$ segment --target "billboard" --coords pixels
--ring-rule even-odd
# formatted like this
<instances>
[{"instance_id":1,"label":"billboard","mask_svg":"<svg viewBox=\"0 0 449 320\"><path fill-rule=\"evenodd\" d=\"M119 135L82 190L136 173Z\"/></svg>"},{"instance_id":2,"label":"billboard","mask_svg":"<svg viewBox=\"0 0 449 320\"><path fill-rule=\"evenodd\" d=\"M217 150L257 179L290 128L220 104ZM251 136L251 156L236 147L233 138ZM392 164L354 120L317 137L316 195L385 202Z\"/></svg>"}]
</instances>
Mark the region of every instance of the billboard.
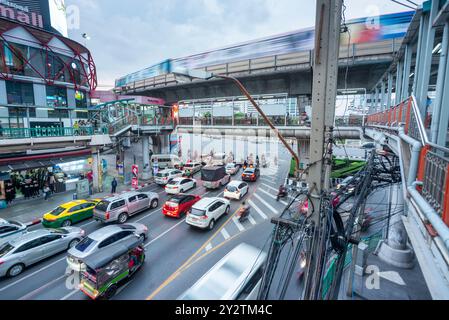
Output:
<instances>
[{"instance_id":1,"label":"billboard","mask_svg":"<svg viewBox=\"0 0 449 320\"><path fill-rule=\"evenodd\" d=\"M64 0L48 0L49 4L50 18L50 26L60 33L62 35L65 37L68 37L68 29L66 11Z\"/></svg>"}]
</instances>

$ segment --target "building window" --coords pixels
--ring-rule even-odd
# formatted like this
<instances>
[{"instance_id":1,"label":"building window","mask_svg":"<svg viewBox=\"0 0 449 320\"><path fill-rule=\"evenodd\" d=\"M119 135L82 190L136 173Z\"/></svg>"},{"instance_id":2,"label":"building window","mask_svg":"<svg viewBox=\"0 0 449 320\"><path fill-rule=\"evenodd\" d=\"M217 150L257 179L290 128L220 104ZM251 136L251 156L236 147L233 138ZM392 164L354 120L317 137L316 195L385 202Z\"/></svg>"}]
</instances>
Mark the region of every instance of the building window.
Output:
<instances>
[{"instance_id":1,"label":"building window","mask_svg":"<svg viewBox=\"0 0 449 320\"><path fill-rule=\"evenodd\" d=\"M59 107L67 107L67 92L66 88L53 86L46 86L46 94L47 106L52 108Z\"/></svg>"},{"instance_id":2,"label":"building window","mask_svg":"<svg viewBox=\"0 0 449 320\"><path fill-rule=\"evenodd\" d=\"M83 91L76 91L75 94L76 108L87 108L87 100L86 93Z\"/></svg>"},{"instance_id":3,"label":"building window","mask_svg":"<svg viewBox=\"0 0 449 320\"><path fill-rule=\"evenodd\" d=\"M57 109L55 110L48 110L48 118L52 118L59 119L65 118L65 119L69 118L69 115L68 110L65 110Z\"/></svg>"},{"instance_id":4,"label":"building window","mask_svg":"<svg viewBox=\"0 0 449 320\"><path fill-rule=\"evenodd\" d=\"M34 105L34 95L33 84L29 83L14 81L6 81L7 100L8 104L21 105Z\"/></svg>"}]
</instances>

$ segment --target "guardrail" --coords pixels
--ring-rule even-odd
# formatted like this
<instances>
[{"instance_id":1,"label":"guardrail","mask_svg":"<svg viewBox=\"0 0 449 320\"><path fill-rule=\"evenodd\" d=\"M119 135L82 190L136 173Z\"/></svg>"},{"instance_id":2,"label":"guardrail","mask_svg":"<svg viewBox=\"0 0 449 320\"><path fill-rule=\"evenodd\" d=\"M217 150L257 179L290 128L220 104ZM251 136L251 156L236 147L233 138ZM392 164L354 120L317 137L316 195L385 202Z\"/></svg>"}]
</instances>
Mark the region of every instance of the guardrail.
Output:
<instances>
[{"instance_id":1,"label":"guardrail","mask_svg":"<svg viewBox=\"0 0 449 320\"><path fill-rule=\"evenodd\" d=\"M441 218L448 227L449 224L449 149L432 143L428 140L427 129L429 122L422 120L418 106L415 97L412 96L398 105L387 110L368 115L366 126L382 126L384 131L386 127L397 129L403 125L405 134L418 141L422 144L418 166L417 180L422 182L422 186L418 186L417 189L422 196Z\"/></svg>"},{"instance_id":2,"label":"guardrail","mask_svg":"<svg viewBox=\"0 0 449 320\"><path fill-rule=\"evenodd\" d=\"M38 138L55 137L78 136L88 136L94 134L94 127L81 127L77 128L69 127L42 127L40 128L4 128L0 130L0 139L15 139Z\"/></svg>"},{"instance_id":3,"label":"guardrail","mask_svg":"<svg viewBox=\"0 0 449 320\"><path fill-rule=\"evenodd\" d=\"M127 127L134 125L145 126L156 126L154 127L163 126L174 126L174 122L172 117L157 117L131 114L121 118L108 125L109 133L110 135L114 135Z\"/></svg>"}]
</instances>

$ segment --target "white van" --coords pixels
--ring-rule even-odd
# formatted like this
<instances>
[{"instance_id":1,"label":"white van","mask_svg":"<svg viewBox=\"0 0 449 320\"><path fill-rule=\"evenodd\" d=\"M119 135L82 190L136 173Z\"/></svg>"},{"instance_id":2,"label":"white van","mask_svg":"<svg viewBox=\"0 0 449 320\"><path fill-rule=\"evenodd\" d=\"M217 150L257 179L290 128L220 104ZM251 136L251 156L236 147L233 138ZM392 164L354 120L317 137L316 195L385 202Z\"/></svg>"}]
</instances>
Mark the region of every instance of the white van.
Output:
<instances>
[{"instance_id":1,"label":"white van","mask_svg":"<svg viewBox=\"0 0 449 320\"><path fill-rule=\"evenodd\" d=\"M177 300L257 300L258 292L261 285L267 254L259 249L244 243L236 247L231 251L213 267L199 280L189 289L180 296Z\"/></svg>"},{"instance_id":2,"label":"white van","mask_svg":"<svg viewBox=\"0 0 449 320\"><path fill-rule=\"evenodd\" d=\"M181 159L178 156L170 154L156 154L152 156L150 160L151 162L151 167L155 166L154 165L155 159L157 159L158 167L161 170L169 168L180 168L182 163Z\"/></svg>"}]
</instances>

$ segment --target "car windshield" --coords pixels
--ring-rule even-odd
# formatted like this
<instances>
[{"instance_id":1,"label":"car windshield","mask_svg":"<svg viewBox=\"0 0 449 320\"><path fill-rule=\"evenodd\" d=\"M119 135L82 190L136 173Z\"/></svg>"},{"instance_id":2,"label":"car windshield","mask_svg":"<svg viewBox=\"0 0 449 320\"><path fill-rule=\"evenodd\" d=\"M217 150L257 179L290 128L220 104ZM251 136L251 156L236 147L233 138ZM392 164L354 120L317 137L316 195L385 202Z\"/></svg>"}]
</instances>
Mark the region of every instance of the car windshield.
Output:
<instances>
[{"instance_id":1,"label":"car windshield","mask_svg":"<svg viewBox=\"0 0 449 320\"><path fill-rule=\"evenodd\" d=\"M64 235L69 233L70 232L64 229L50 229L49 231L53 234L62 234Z\"/></svg>"},{"instance_id":2,"label":"car windshield","mask_svg":"<svg viewBox=\"0 0 449 320\"><path fill-rule=\"evenodd\" d=\"M167 177L170 175L167 173L159 173L155 176L158 177Z\"/></svg>"},{"instance_id":3,"label":"car windshield","mask_svg":"<svg viewBox=\"0 0 449 320\"><path fill-rule=\"evenodd\" d=\"M227 185L227 191L232 192L236 192L237 190L238 189L234 186L229 185L228 187Z\"/></svg>"},{"instance_id":4,"label":"car windshield","mask_svg":"<svg viewBox=\"0 0 449 320\"><path fill-rule=\"evenodd\" d=\"M104 201L100 201L95 207L95 209L101 211L106 212L110 203L111 202L107 201L103 200Z\"/></svg>"},{"instance_id":5,"label":"car windshield","mask_svg":"<svg viewBox=\"0 0 449 320\"><path fill-rule=\"evenodd\" d=\"M173 185L174 186L178 185L180 182L181 181L172 180L172 179L166 184L169 186Z\"/></svg>"},{"instance_id":6,"label":"car windshield","mask_svg":"<svg viewBox=\"0 0 449 320\"><path fill-rule=\"evenodd\" d=\"M49 213L54 216L58 216L59 215L65 211L65 208L64 208L60 206L58 207Z\"/></svg>"},{"instance_id":7,"label":"car windshield","mask_svg":"<svg viewBox=\"0 0 449 320\"><path fill-rule=\"evenodd\" d=\"M191 214L197 216L204 216L206 212L205 210L195 209L197 208L192 208L191 210Z\"/></svg>"},{"instance_id":8,"label":"car windshield","mask_svg":"<svg viewBox=\"0 0 449 320\"><path fill-rule=\"evenodd\" d=\"M92 247L94 247L97 242L97 241L94 240L88 237L86 237L80 242L75 247L78 251L83 252L89 251Z\"/></svg>"},{"instance_id":9,"label":"car windshield","mask_svg":"<svg viewBox=\"0 0 449 320\"><path fill-rule=\"evenodd\" d=\"M14 225L18 226L22 226L19 222L13 221L8 221L8 223Z\"/></svg>"},{"instance_id":10,"label":"car windshield","mask_svg":"<svg viewBox=\"0 0 449 320\"><path fill-rule=\"evenodd\" d=\"M233 164L227 164L226 167L228 169L232 169L236 166Z\"/></svg>"},{"instance_id":11,"label":"car windshield","mask_svg":"<svg viewBox=\"0 0 449 320\"><path fill-rule=\"evenodd\" d=\"M256 171L253 169L248 169L244 171L244 174L252 174Z\"/></svg>"},{"instance_id":12,"label":"car windshield","mask_svg":"<svg viewBox=\"0 0 449 320\"><path fill-rule=\"evenodd\" d=\"M0 258L4 256L10 252L10 251L14 249L14 245L13 247L10 243L3 243L5 244L0 244Z\"/></svg>"},{"instance_id":13,"label":"car windshield","mask_svg":"<svg viewBox=\"0 0 449 320\"><path fill-rule=\"evenodd\" d=\"M179 203L172 200L167 202L166 201L166 206L171 208L175 208L178 207Z\"/></svg>"}]
</instances>

